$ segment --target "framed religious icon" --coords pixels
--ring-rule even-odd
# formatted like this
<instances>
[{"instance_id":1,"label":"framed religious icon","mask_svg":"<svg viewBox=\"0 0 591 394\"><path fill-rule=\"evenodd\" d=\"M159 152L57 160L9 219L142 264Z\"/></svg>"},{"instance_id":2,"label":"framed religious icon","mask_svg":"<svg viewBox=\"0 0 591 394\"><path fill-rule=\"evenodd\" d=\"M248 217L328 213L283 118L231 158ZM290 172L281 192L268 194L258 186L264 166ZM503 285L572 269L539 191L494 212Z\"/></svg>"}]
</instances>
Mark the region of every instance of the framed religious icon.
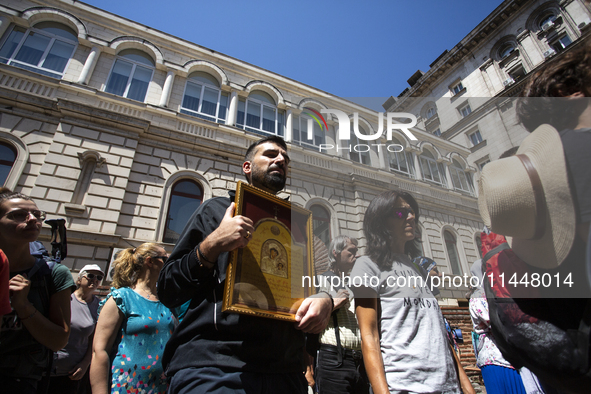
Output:
<instances>
[{"instance_id":1,"label":"framed religious icon","mask_svg":"<svg viewBox=\"0 0 591 394\"><path fill-rule=\"evenodd\" d=\"M226 275L226 284L223 303L223 311L234 312L295 322L295 313L303 300L314 293L313 280L314 273L313 251L312 213L307 210L246 183L238 182L235 199L236 205L235 215L242 215L252 219L255 229L247 246L231 253Z\"/></svg>"}]
</instances>

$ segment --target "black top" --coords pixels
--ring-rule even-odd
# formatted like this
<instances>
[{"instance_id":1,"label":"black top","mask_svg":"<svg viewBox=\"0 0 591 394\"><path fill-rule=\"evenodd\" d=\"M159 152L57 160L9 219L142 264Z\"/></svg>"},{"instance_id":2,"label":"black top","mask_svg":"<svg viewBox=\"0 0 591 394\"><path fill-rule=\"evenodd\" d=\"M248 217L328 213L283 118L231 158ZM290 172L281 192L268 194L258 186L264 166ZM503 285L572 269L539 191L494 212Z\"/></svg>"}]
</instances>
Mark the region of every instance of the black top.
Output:
<instances>
[{"instance_id":1,"label":"black top","mask_svg":"<svg viewBox=\"0 0 591 394\"><path fill-rule=\"evenodd\" d=\"M591 155L590 151L591 147L591 129L580 129L576 130L567 129L560 131L569 176L569 181L575 206L577 218L577 223L586 223L591 221Z\"/></svg>"},{"instance_id":2,"label":"black top","mask_svg":"<svg viewBox=\"0 0 591 394\"><path fill-rule=\"evenodd\" d=\"M217 197L204 202L193 214L182 233L171 255L160 273L158 284L158 295L162 303L171 309L191 300L186 314L166 345L162 360L167 375L171 376L183 368L212 366L232 370L267 373L301 373L303 369L304 334L295 329L293 323L232 313L221 313L229 253L220 253L215 270L208 270L199 266L195 252L196 245L217 228L235 195L232 190L229 197Z\"/></svg>"}]
</instances>

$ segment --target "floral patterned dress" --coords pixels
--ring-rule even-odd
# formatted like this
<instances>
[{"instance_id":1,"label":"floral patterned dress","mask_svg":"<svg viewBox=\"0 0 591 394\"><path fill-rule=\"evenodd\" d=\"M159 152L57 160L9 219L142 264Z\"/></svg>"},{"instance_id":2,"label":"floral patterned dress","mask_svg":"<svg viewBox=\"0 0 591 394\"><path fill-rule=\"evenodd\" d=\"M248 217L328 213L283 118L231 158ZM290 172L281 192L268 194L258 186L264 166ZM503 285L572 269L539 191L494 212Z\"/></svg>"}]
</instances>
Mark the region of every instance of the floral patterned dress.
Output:
<instances>
[{"instance_id":1,"label":"floral patterned dress","mask_svg":"<svg viewBox=\"0 0 591 394\"><path fill-rule=\"evenodd\" d=\"M161 361L162 354L174 327L172 312L159 301L151 301L141 296L130 288L125 287L120 289L111 288L111 292L101 304L101 308L111 296L125 317L121 327L120 336L115 344L116 350L112 363L111 371L112 375L111 394L149 394L166 393L167 386Z\"/></svg>"},{"instance_id":2,"label":"floral patterned dress","mask_svg":"<svg viewBox=\"0 0 591 394\"><path fill-rule=\"evenodd\" d=\"M485 293L483 288L479 288L472 295L469 301L469 307L475 333L479 335L477 365L480 368L489 365L495 365L509 368L513 368L509 362L504 359L500 351L494 342L492 335L488 304Z\"/></svg>"}]
</instances>

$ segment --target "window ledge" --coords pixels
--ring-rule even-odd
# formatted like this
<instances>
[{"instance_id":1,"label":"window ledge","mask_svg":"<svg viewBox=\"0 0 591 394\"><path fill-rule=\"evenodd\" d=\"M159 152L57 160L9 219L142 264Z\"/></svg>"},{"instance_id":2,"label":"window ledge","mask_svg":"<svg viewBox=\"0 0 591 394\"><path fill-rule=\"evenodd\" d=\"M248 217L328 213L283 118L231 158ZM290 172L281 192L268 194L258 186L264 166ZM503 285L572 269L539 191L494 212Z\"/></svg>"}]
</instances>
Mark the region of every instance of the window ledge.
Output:
<instances>
[{"instance_id":1,"label":"window ledge","mask_svg":"<svg viewBox=\"0 0 591 394\"><path fill-rule=\"evenodd\" d=\"M458 98L459 97L463 95L467 90L467 88L465 87L457 93L452 96L451 99L452 102Z\"/></svg>"},{"instance_id":2,"label":"window ledge","mask_svg":"<svg viewBox=\"0 0 591 394\"><path fill-rule=\"evenodd\" d=\"M520 52L518 48L515 48L512 52L499 61L499 67L503 68L513 61L515 58L519 57Z\"/></svg>"},{"instance_id":3,"label":"window ledge","mask_svg":"<svg viewBox=\"0 0 591 394\"><path fill-rule=\"evenodd\" d=\"M478 150L486 146L487 146L487 140L483 140L478 144L470 148L471 153L473 153Z\"/></svg>"},{"instance_id":4,"label":"window ledge","mask_svg":"<svg viewBox=\"0 0 591 394\"><path fill-rule=\"evenodd\" d=\"M67 215L72 216L82 216L86 213L86 209L85 205L75 204L70 203L66 203L64 204L64 208L65 210Z\"/></svg>"},{"instance_id":5,"label":"window ledge","mask_svg":"<svg viewBox=\"0 0 591 394\"><path fill-rule=\"evenodd\" d=\"M439 117L437 113L430 118L425 120L425 127L428 127L435 123L439 124Z\"/></svg>"},{"instance_id":6,"label":"window ledge","mask_svg":"<svg viewBox=\"0 0 591 394\"><path fill-rule=\"evenodd\" d=\"M470 197L474 197L474 193L462 189L454 188L454 191L463 195L470 196Z\"/></svg>"},{"instance_id":7,"label":"window ledge","mask_svg":"<svg viewBox=\"0 0 591 394\"><path fill-rule=\"evenodd\" d=\"M390 172L396 173L397 174L402 175L406 177L411 179L415 179L411 174L401 171L398 170L393 168L389 168Z\"/></svg>"}]
</instances>

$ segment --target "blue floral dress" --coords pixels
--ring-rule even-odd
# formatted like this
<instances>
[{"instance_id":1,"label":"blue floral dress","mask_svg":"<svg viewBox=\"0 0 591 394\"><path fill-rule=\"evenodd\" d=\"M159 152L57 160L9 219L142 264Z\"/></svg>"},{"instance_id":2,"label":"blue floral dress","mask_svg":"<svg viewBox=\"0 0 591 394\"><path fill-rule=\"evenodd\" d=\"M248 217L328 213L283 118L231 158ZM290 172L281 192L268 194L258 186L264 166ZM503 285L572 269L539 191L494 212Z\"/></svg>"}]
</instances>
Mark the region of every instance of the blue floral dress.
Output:
<instances>
[{"instance_id":1,"label":"blue floral dress","mask_svg":"<svg viewBox=\"0 0 591 394\"><path fill-rule=\"evenodd\" d=\"M101 308L111 296L125 317L121 327L120 337L116 343L116 355L111 354L112 362L112 375L111 394L150 394L165 393L167 388L166 380L161 361L162 354L174 327L172 312L159 301L151 301L141 296L130 288L125 287L120 289L111 288L111 292L101 304Z\"/></svg>"}]
</instances>

